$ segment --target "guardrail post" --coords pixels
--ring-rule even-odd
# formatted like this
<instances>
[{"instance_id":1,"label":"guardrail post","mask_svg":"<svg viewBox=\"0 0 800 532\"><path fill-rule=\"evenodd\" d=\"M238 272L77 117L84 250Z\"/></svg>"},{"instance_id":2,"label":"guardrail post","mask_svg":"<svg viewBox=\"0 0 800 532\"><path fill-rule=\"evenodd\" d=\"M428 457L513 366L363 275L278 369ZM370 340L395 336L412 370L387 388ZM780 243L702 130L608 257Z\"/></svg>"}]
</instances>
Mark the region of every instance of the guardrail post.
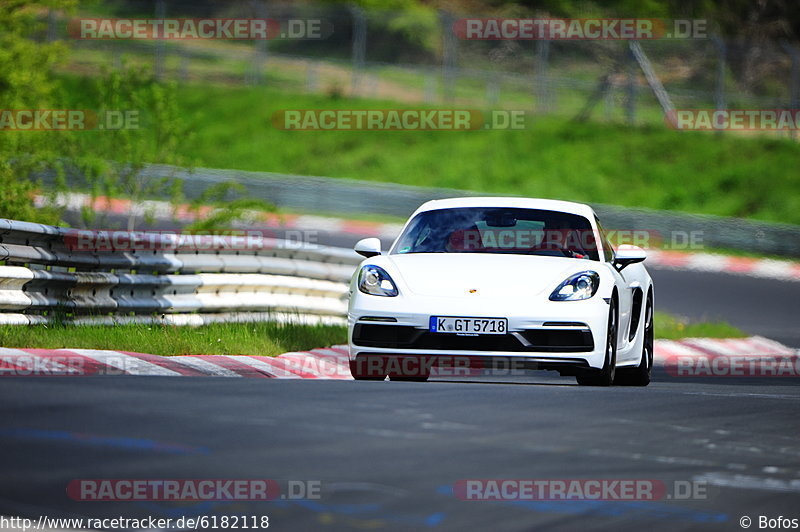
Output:
<instances>
[{"instance_id":1,"label":"guardrail post","mask_svg":"<svg viewBox=\"0 0 800 532\"><path fill-rule=\"evenodd\" d=\"M486 79L486 102L487 106L492 107L496 105L499 99L499 85L498 80L496 75L489 74Z\"/></svg>"},{"instance_id":2,"label":"guardrail post","mask_svg":"<svg viewBox=\"0 0 800 532\"><path fill-rule=\"evenodd\" d=\"M179 77L180 81L184 83L188 81L189 55L185 48L182 46L178 48L180 59L179 73Z\"/></svg>"},{"instance_id":3,"label":"guardrail post","mask_svg":"<svg viewBox=\"0 0 800 532\"><path fill-rule=\"evenodd\" d=\"M424 100L426 104L430 104L434 103L437 98L437 81L434 72L426 69L425 73L424 86Z\"/></svg>"},{"instance_id":4,"label":"guardrail post","mask_svg":"<svg viewBox=\"0 0 800 532\"><path fill-rule=\"evenodd\" d=\"M48 42L53 42L58 39L57 24L57 16L55 10L51 9L48 12L48 17L47 38Z\"/></svg>"},{"instance_id":5,"label":"guardrail post","mask_svg":"<svg viewBox=\"0 0 800 532\"><path fill-rule=\"evenodd\" d=\"M536 40L536 60L534 64L534 71L535 81L534 96L536 100L535 104L539 113L547 113L551 108L549 85L549 58L550 40Z\"/></svg>"},{"instance_id":6,"label":"guardrail post","mask_svg":"<svg viewBox=\"0 0 800 532\"><path fill-rule=\"evenodd\" d=\"M116 41L110 41L108 45L110 48L111 53L112 69L118 71L122 69L122 64L120 44Z\"/></svg>"},{"instance_id":7,"label":"guardrail post","mask_svg":"<svg viewBox=\"0 0 800 532\"><path fill-rule=\"evenodd\" d=\"M267 57L267 39L255 39L250 64L245 73L245 83L252 85L258 85L262 83L263 79L263 71ZM262 19L266 19L266 8L262 0L253 0L252 7L256 17Z\"/></svg>"},{"instance_id":8,"label":"guardrail post","mask_svg":"<svg viewBox=\"0 0 800 532\"><path fill-rule=\"evenodd\" d=\"M718 50L718 60L717 75L715 87L715 93L714 98L716 110L723 111L726 107L725 92L726 66L727 48L725 42L718 36L714 36L712 39ZM721 136L722 130L720 128L716 133Z\"/></svg>"},{"instance_id":9,"label":"guardrail post","mask_svg":"<svg viewBox=\"0 0 800 532\"><path fill-rule=\"evenodd\" d=\"M306 73L306 92L313 93L317 92L319 85L318 62L313 60L308 60L307 64Z\"/></svg>"},{"instance_id":10,"label":"guardrail post","mask_svg":"<svg viewBox=\"0 0 800 532\"><path fill-rule=\"evenodd\" d=\"M798 109L798 101L800 98L800 55L796 47L788 43L784 42L782 46L786 52L790 55L791 59L790 90L789 101L790 99L790 108L794 110ZM790 129L789 134L793 140L796 136L796 130Z\"/></svg>"},{"instance_id":11,"label":"guardrail post","mask_svg":"<svg viewBox=\"0 0 800 532\"><path fill-rule=\"evenodd\" d=\"M442 77L443 79L443 97L446 103L453 103L455 96L455 84L457 73L457 56L458 44L453 29L453 25L455 21L454 17L448 12L441 10L439 13L443 39Z\"/></svg>"},{"instance_id":12,"label":"guardrail post","mask_svg":"<svg viewBox=\"0 0 800 532\"><path fill-rule=\"evenodd\" d=\"M164 35L157 35L155 40L154 59L154 78L159 81L163 78L163 67L165 52L165 41L162 37ZM166 6L164 0L156 0L155 7L155 20L165 20Z\"/></svg>"},{"instance_id":13,"label":"guardrail post","mask_svg":"<svg viewBox=\"0 0 800 532\"><path fill-rule=\"evenodd\" d=\"M637 63L633 51L629 49L627 52L628 58L626 67L627 77L625 107L626 121L629 125L633 125L635 122L635 109L637 88L636 85L636 67Z\"/></svg>"},{"instance_id":14,"label":"guardrail post","mask_svg":"<svg viewBox=\"0 0 800 532\"><path fill-rule=\"evenodd\" d=\"M352 67L351 90L351 96L357 96L359 92L361 77L365 64L365 57L367 32L366 19L362 10L358 6L352 5L348 7L352 15L353 26L352 31Z\"/></svg>"}]
</instances>

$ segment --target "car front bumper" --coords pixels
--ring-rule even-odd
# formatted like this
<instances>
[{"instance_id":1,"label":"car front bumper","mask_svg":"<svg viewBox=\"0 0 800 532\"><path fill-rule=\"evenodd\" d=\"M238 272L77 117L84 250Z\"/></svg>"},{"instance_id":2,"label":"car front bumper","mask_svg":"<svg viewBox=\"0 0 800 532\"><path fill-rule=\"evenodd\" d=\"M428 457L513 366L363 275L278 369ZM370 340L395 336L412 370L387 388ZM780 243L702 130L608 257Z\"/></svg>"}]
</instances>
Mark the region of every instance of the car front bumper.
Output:
<instances>
[{"instance_id":1,"label":"car front bumper","mask_svg":"<svg viewBox=\"0 0 800 532\"><path fill-rule=\"evenodd\" d=\"M600 368L604 365L608 303L598 296L583 301L541 302L534 304L525 301L482 297L459 299L440 297L382 297L357 293L352 296L348 317L348 333L351 361L361 356L404 357L435 357L444 365L446 361L475 360L481 368L501 365L547 369L582 367ZM508 333L503 335L464 335L428 332L431 316L446 316L504 318L508 319Z\"/></svg>"}]
</instances>

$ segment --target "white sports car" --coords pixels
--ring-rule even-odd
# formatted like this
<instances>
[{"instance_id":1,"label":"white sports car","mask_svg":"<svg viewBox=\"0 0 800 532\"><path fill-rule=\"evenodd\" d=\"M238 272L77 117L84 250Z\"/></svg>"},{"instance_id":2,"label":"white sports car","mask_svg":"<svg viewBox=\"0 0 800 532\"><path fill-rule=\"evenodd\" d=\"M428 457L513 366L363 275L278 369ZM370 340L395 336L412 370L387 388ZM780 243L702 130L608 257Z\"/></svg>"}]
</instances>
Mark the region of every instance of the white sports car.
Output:
<instances>
[{"instance_id":1,"label":"white sports car","mask_svg":"<svg viewBox=\"0 0 800 532\"><path fill-rule=\"evenodd\" d=\"M356 380L427 380L433 367L545 369L576 377L579 384L606 386L613 384L648 385L653 358L653 282L643 265L645 251L632 245L613 250L591 206L556 200L493 197L445 199L427 202L413 214L386 255L377 237L360 240L354 250L367 258L360 264L351 282L348 318L351 373Z\"/></svg>"}]
</instances>

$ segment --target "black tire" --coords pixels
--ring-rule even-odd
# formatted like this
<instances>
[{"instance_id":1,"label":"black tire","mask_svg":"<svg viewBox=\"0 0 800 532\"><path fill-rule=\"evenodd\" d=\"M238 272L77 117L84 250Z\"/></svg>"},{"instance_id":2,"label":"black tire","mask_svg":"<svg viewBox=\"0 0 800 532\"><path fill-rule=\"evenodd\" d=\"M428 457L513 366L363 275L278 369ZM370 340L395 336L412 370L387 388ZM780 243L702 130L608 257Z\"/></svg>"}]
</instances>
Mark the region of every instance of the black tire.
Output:
<instances>
[{"instance_id":1,"label":"black tire","mask_svg":"<svg viewBox=\"0 0 800 532\"><path fill-rule=\"evenodd\" d=\"M644 338L641 360L638 366L631 368L622 368L617 371L617 378L614 384L619 384L625 386L647 386L651 380L651 373L653 365L654 347L654 336L653 315L654 313L652 291L648 295L645 311L643 332Z\"/></svg>"},{"instance_id":2,"label":"black tire","mask_svg":"<svg viewBox=\"0 0 800 532\"><path fill-rule=\"evenodd\" d=\"M386 374L383 370L383 360L375 359L361 356L349 362L351 374L355 380L372 381L382 381L386 379Z\"/></svg>"},{"instance_id":3,"label":"black tire","mask_svg":"<svg viewBox=\"0 0 800 532\"><path fill-rule=\"evenodd\" d=\"M606 342L606 353L603 368L597 369L585 370L577 375L576 379L579 385L590 386L610 386L614 381L616 370L616 346L617 324L618 319L616 298L613 298L610 304L607 329Z\"/></svg>"}]
</instances>

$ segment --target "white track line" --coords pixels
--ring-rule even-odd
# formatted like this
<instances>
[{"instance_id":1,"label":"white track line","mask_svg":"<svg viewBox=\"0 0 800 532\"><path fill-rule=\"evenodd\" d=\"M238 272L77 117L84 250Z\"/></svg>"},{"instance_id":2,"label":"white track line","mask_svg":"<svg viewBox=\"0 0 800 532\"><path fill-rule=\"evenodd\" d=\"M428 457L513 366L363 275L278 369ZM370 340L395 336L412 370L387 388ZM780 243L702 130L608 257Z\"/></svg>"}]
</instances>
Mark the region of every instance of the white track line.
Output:
<instances>
[{"instance_id":1,"label":"white track line","mask_svg":"<svg viewBox=\"0 0 800 532\"><path fill-rule=\"evenodd\" d=\"M213 363L207 360L191 356L173 356L175 357L170 357L173 362L187 366L210 375L224 377L241 377L243 376L236 372Z\"/></svg>"},{"instance_id":2,"label":"white track line","mask_svg":"<svg viewBox=\"0 0 800 532\"><path fill-rule=\"evenodd\" d=\"M244 355L233 355L228 357L243 364L264 372L276 378L300 379L301 377L284 369L271 364L265 360L259 359Z\"/></svg>"},{"instance_id":3,"label":"white track line","mask_svg":"<svg viewBox=\"0 0 800 532\"><path fill-rule=\"evenodd\" d=\"M181 376L180 373L130 355L115 351L82 349L70 349L70 351L94 360L102 364L113 367L131 375Z\"/></svg>"}]
</instances>

